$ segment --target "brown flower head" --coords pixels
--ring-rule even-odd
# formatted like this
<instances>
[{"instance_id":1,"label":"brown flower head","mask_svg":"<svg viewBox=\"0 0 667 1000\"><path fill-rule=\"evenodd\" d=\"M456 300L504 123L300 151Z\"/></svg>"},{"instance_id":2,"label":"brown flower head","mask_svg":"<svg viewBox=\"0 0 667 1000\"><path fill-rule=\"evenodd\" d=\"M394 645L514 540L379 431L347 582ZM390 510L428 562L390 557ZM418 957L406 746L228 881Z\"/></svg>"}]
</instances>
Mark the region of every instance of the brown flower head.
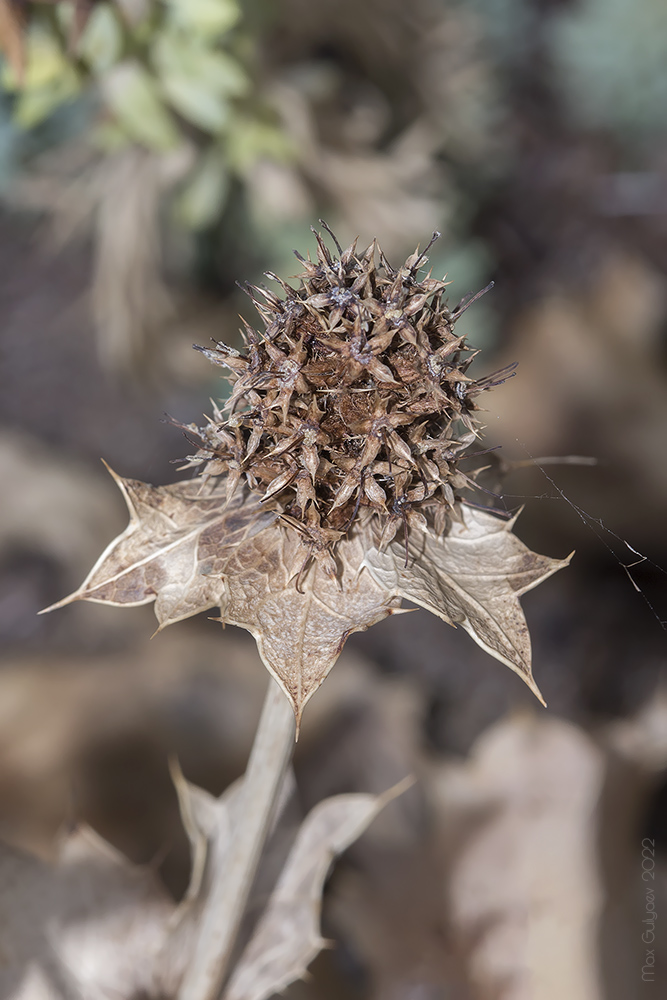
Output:
<instances>
[{"instance_id":1,"label":"brown flower head","mask_svg":"<svg viewBox=\"0 0 667 1000\"><path fill-rule=\"evenodd\" d=\"M127 529L109 545L79 589L54 607L78 600L129 606L153 602L160 628L213 607L220 607L220 621L245 628L255 636L262 659L292 702L297 717L334 664L348 636L398 611L404 598L465 629L486 650L519 674L540 698L531 670L530 638L518 598L567 563L532 553L512 532L513 523L462 502L456 492L473 482L456 464L479 433L475 418L475 396L513 373L511 368L477 381L466 374L472 356L452 328L474 297L451 310L443 300L444 282L417 275L425 254L414 253L399 270L392 269L374 243L362 254L353 245L334 259L318 234L318 261L302 260L305 270L298 289L280 281L283 297L259 288L248 288L266 327L261 334L246 325L246 354L221 344L202 353L227 369L234 388L223 412L217 408L205 427L187 426L199 445L187 463L203 473L193 480L160 488L115 476L131 516Z\"/></svg>"},{"instance_id":2,"label":"brown flower head","mask_svg":"<svg viewBox=\"0 0 667 1000\"><path fill-rule=\"evenodd\" d=\"M282 297L262 287L247 286L265 327L261 334L246 324L243 333L247 349L243 354L223 344L200 349L208 359L228 369L233 391L224 412L217 410L204 428L190 427L200 446L187 465L202 465L204 474L226 475L230 500L242 478L265 502L278 501L283 517L308 540L311 552L335 576L332 549L357 519L372 511L381 522L381 547L388 545L400 527L425 523L425 514L440 533L455 502L455 491L470 482L457 468L457 460L477 437L475 396L513 373L513 368L476 382L465 373L474 355L454 331L455 323L474 298L451 309L443 300L446 282L418 274L426 262L426 251L413 253L401 268L393 269L375 243L359 253L355 243L343 251L331 233L339 255L334 256L317 232L317 261L300 259L304 267L297 289L268 273L282 287Z\"/></svg>"}]
</instances>

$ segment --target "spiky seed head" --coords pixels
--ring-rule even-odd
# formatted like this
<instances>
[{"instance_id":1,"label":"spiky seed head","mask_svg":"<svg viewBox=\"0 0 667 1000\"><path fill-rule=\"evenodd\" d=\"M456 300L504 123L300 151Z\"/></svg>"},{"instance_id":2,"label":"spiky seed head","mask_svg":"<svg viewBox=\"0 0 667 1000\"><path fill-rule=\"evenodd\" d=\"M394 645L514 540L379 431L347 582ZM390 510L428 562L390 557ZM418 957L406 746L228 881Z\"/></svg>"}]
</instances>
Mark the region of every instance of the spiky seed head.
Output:
<instances>
[{"instance_id":1,"label":"spiky seed head","mask_svg":"<svg viewBox=\"0 0 667 1000\"><path fill-rule=\"evenodd\" d=\"M313 554L332 567L331 551L360 515L378 517L382 544L386 546L400 528L425 517L442 528L458 491L470 481L456 468L461 457L478 435L475 398L480 391L509 377L510 369L478 382L466 375L473 354L454 330L455 322L477 296L451 309L443 299L446 281L418 275L428 258L416 250L399 269L392 268L375 242L359 253L356 241L343 252L326 225L338 252L332 253L318 232L316 260L297 255L304 268L297 288L268 273L280 287L280 295L260 286L246 286L265 327L260 333L244 322L245 353L217 342L213 348L198 348L208 359L226 369L233 389L223 412L217 409L204 427L187 429L198 437L198 451L187 460L207 475L227 474L230 496L242 480L269 504L278 505L285 520L308 537Z\"/></svg>"}]
</instances>

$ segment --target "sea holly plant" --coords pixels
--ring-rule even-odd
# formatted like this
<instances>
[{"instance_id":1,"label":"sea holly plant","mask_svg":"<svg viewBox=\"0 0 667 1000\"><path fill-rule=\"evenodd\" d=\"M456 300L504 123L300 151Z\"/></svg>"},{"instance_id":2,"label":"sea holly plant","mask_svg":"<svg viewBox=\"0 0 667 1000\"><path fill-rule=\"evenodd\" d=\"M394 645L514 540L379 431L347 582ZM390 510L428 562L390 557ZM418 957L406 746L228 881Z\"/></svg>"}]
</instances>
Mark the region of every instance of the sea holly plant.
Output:
<instances>
[{"instance_id":1,"label":"sea holly plant","mask_svg":"<svg viewBox=\"0 0 667 1000\"><path fill-rule=\"evenodd\" d=\"M244 971L230 967L239 925L281 790L304 707L331 670L348 636L400 611L403 598L466 630L482 647L517 673L542 701L531 671L530 638L518 598L567 563L533 553L513 533L513 523L477 506L470 450L480 451L479 395L513 375L513 367L478 379L467 374L474 354L455 330L456 322L476 296L450 307L445 296L445 282L423 274L427 253L417 251L399 268L392 267L375 243L361 252L355 243L343 251L326 225L335 251L318 232L316 259L299 257L303 270L295 287L268 273L278 290L247 286L262 321L260 332L244 322L245 351L219 343L199 350L224 370L232 388L224 406L216 406L204 425L183 428L194 447L184 464L198 475L174 485L159 488L113 474L130 510L129 527L107 548L80 588L53 608L78 600L134 606L153 602L160 629L210 608L219 608L219 621L250 630L272 679L247 771L231 802L207 810L208 834L194 837L196 869L210 872L190 917L189 952L179 983L182 1000L212 1000L221 995L241 1000L268 996L302 974L322 943L312 927L323 876L334 854L364 827L361 821L343 838L332 832L348 821L349 804L322 803L321 851L314 864L307 850L293 857L292 882L284 872L248 947L252 960ZM191 805L205 794L198 791L180 797ZM297 940L286 944L284 927L293 927ZM366 803L364 815L368 823L377 805ZM276 965L276 949L291 960ZM262 969L262 990L255 984Z\"/></svg>"}]
</instances>

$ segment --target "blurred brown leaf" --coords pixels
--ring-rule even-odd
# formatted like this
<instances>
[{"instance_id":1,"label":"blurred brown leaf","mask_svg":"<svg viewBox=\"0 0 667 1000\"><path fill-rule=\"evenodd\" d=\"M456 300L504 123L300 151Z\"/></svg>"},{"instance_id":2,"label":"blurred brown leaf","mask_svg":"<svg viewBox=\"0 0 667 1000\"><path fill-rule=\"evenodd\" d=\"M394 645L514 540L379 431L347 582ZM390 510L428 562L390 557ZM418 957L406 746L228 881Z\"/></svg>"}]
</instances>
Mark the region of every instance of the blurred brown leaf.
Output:
<instances>
[{"instance_id":1,"label":"blurred brown leaf","mask_svg":"<svg viewBox=\"0 0 667 1000\"><path fill-rule=\"evenodd\" d=\"M94 1000L111 995L129 996L152 991L155 954L163 938L168 917L173 907L152 871L132 866L91 830L83 826L64 841L55 867L5 845L0 845L0 994L4 997L37 997L52 1000L68 995Z\"/></svg>"},{"instance_id":2,"label":"blurred brown leaf","mask_svg":"<svg viewBox=\"0 0 667 1000\"><path fill-rule=\"evenodd\" d=\"M394 542L383 552L375 549L367 554L364 563L375 580L389 591L417 604L453 625L461 625L481 647L507 665L521 677L540 700L544 702L532 675L530 638L527 626L518 598L567 564L570 560L557 560L531 552L512 532L515 519L504 521L484 511L461 505L461 523L453 521L449 532L441 538L428 530L411 532L408 543L408 566L404 545Z\"/></svg>"},{"instance_id":3,"label":"blurred brown leaf","mask_svg":"<svg viewBox=\"0 0 667 1000\"><path fill-rule=\"evenodd\" d=\"M433 775L431 787L446 839L458 825L459 850L455 852L449 886L450 920L464 952L475 997L505 1000L600 1000L602 991L595 948L604 897L596 858L599 834L597 810L605 779L605 754L581 729L559 720L525 715L506 720L484 734L466 765L447 765Z\"/></svg>"}]
</instances>

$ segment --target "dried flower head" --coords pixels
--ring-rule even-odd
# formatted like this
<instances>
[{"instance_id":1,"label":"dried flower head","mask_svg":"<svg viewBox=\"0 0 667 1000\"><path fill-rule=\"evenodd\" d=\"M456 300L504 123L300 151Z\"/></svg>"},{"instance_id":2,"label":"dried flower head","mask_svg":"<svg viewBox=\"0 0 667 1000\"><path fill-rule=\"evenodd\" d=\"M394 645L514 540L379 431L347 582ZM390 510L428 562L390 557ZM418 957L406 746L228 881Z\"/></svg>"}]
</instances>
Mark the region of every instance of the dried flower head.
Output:
<instances>
[{"instance_id":1,"label":"dried flower head","mask_svg":"<svg viewBox=\"0 0 667 1000\"><path fill-rule=\"evenodd\" d=\"M282 287L282 298L263 287L247 286L265 327L261 334L247 324L242 332L248 350L243 354L219 342L213 349L199 348L211 361L228 369L233 391L224 412L217 409L205 428L190 427L200 446L187 465L202 465L204 474L226 475L230 500L242 478L267 501L278 501L284 517L308 539L311 552L335 575L332 549L357 518L371 512L381 521L381 548L391 542L400 525L424 524L425 514L440 534L455 503L456 491L471 481L457 469L457 460L477 437L475 396L513 373L513 367L491 378L473 380L466 372L474 355L454 331L455 323L476 296L450 310L443 298L446 281L418 276L437 232L424 252L412 254L401 268L393 269L375 243L358 253L356 241L344 251L330 232L339 254L334 256L317 232L317 260L299 258L304 266L297 289L268 273Z\"/></svg>"},{"instance_id":2,"label":"dried flower head","mask_svg":"<svg viewBox=\"0 0 667 1000\"><path fill-rule=\"evenodd\" d=\"M160 488L115 476L128 505L130 521L125 531L109 545L80 588L53 608L79 599L125 606L153 602L160 628L213 607L220 607L220 621L247 629L255 636L262 659L292 702L297 717L334 664L348 636L398 612L404 598L465 629L486 650L511 668L541 697L532 675L530 639L518 598L567 563L532 553L512 532L513 523L461 501L456 491L473 483L456 465L479 433L475 418L475 396L512 374L513 367L476 381L466 375L471 356L453 325L474 297L451 310L443 300L445 282L417 276L426 254L415 253L395 271L374 244L358 255L355 244L334 258L319 235L317 261L302 260L305 270L297 289L281 282L284 298L260 288L248 288L266 327L261 335L246 325L246 354L221 344L202 353L227 368L234 388L224 410L216 408L206 427L188 426L199 445L187 463L203 473L193 480Z\"/></svg>"}]
</instances>

